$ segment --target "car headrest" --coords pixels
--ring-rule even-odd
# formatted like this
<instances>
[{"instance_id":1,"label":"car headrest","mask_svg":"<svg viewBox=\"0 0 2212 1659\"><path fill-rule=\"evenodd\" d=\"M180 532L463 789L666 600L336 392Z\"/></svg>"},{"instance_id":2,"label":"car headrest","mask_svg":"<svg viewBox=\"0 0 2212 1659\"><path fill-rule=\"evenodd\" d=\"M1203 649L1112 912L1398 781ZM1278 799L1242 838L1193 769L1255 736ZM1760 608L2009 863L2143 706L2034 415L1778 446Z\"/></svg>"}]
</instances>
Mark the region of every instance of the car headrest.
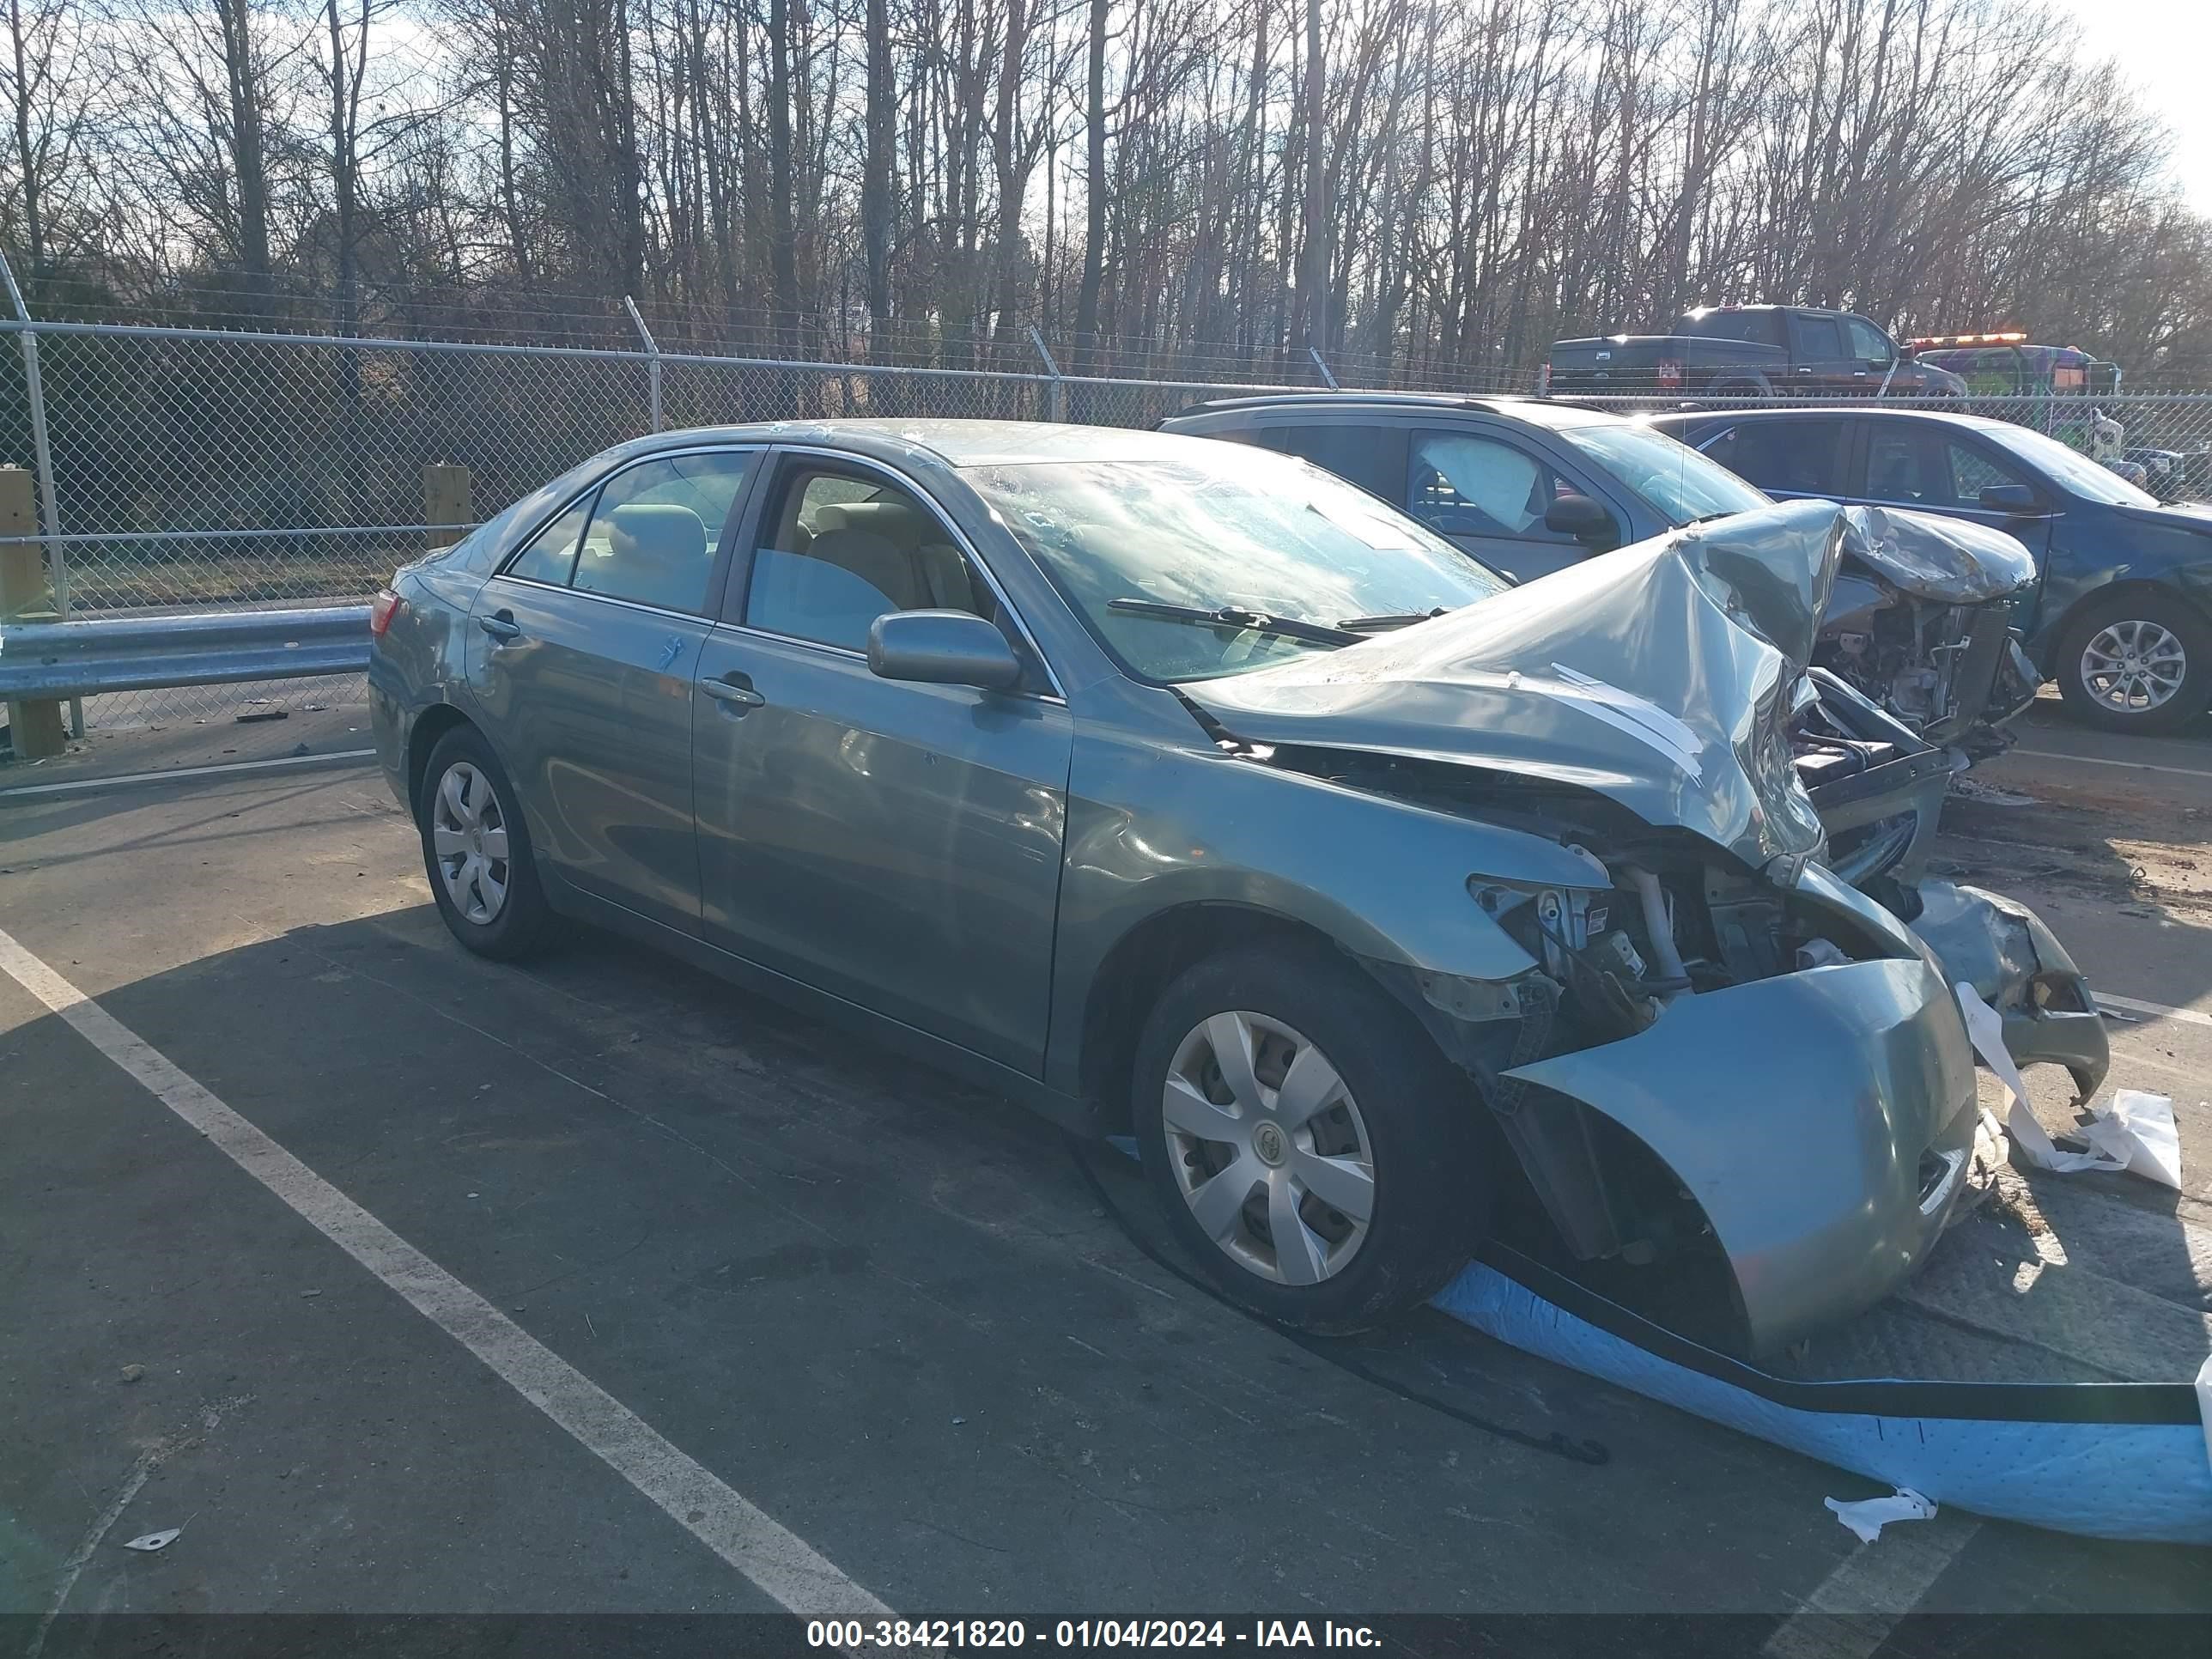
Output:
<instances>
[{"instance_id":1,"label":"car headrest","mask_svg":"<svg viewBox=\"0 0 2212 1659\"><path fill-rule=\"evenodd\" d=\"M881 537L901 548L912 549L933 526L919 510L897 500L830 504L817 508L812 514L814 533L818 537L839 530L863 530Z\"/></svg>"},{"instance_id":2,"label":"car headrest","mask_svg":"<svg viewBox=\"0 0 2212 1659\"><path fill-rule=\"evenodd\" d=\"M704 561L708 553L708 538L704 522L693 509L677 504L640 503L616 507L611 516L611 528L644 558L664 566Z\"/></svg>"},{"instance_id":3,"label":"car headrest","mask_svg":"<svg viewBox=\"0 0 2212 1659\"><path fill-rule=\"evenodd\" d=\"M931 602L922 587L912 557L886 538L871 530L843 527L818 529L807 553L817 563L840 568L857 576L888 597L896 609L917 609Z\"/></svg>"}]
</instances>

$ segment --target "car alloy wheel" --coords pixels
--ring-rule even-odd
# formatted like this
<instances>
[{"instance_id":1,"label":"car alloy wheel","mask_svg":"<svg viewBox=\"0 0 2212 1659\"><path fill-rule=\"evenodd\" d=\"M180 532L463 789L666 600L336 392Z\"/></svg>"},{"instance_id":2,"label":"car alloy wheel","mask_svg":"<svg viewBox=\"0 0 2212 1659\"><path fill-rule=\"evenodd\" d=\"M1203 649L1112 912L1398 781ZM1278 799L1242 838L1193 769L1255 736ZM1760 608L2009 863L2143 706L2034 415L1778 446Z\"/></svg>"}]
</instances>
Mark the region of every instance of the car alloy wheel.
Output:
<instances>
[{"instance_id":1,"label":"car alloy wheel","mask_svg":"<svg viewBox=\"0 0 2212 1659\"><path fill-rule=\"evenodd\" d=\"M1350 1091L1320 1048L1291 1026L1258 1013L1239 1011L1214 1014L1186 1033L1169 1067L1160 1107L1176 1183L1200 1229L1242 1268L1271 1282L1291 1285L1320 1285L1349 1267L1366 1240L1374 1204L1373 1155L1365 1123Z\"/></svg>"},{"instance_id":2,"label":"car alloy wheel","mask_svg":"<svg viewBox=\"0 0 2212 1659\"><path fill-rule=\"evenodd\" d=\"M2158 623L2136 619L2116 619L2096 631L2083 647L2079 663L2080 682L2099 704L2124 715L2142 715L2164 708L2179 693L2188 676L2189 661L2183 639Z\"/></svg>"},{"instance_id":3,"label":"car alloy wheel","mask_svg":"<svg viewBox=\"0 0 2212 1659\"><path fill-rule=\"evenodd\" d=\"M439 780L432 806L433 854L447 894L457 912L468 921L486 927L497 920L507 902L511 872L507 819L495 790L484 773L467 760L456 760L448 765Z\"/></svg>"}]
</instances>

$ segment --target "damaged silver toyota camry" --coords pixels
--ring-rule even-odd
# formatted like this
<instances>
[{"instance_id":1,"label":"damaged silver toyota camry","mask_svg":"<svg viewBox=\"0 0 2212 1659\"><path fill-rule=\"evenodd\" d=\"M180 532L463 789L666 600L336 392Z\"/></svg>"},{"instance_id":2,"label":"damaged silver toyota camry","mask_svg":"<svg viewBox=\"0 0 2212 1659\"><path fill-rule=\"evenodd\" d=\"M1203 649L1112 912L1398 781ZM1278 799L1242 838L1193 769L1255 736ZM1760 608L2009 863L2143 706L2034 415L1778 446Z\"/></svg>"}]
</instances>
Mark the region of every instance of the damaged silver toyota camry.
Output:
<instances>
[{"instance_id":1,"label":"damaged silver toyota camry","mask_svg":"<svg viewBox=\"0 0 2212 1659\"><path fill-rule=\"evenodd\" d=\"M1861 1310L1913 1270L1957 1202L1978 1118L1972 1056L1952 988L1970 981L2000 1013L2016 1056L2066 1066L2086 1092L2103 1074L2104 1036L2080 975L2039 921L2000 899L1917 878L1948 765L1940 750L1809 660L1847 534L1848 509L1792 503L1692 527L1515 588L1410 520L1303 461L1200 439L1068 427L928 422L786 424L659 434L599 456L396 577L374 606L371 693L380 759L419 829L433 896L463 945L499 958L546 946L572 918L639 935L742 983L845 1018L1091 1133L1131 1133L1173 1223L1231 1295L1310 1328L1357 1327L1426 1297L1488 1239L1657 1285L1704 1285L1729 1341L1756 1352Z\"/></svg>"}]
</instances>

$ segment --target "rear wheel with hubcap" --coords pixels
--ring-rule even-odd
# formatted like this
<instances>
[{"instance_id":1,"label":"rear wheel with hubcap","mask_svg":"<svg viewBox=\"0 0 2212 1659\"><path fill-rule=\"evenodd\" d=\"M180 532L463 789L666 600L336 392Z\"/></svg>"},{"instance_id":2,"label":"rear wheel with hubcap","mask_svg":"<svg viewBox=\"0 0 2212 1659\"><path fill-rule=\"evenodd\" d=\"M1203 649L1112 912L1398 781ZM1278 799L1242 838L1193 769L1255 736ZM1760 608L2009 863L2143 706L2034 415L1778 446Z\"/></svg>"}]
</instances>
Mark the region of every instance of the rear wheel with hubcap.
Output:
<instances>
[{"instance_id":1,"label":"rear wheel with hubcap","mask_svg":"<svg viewBox=\"0 0 2212 1659\"><path fill-rule=\"evenodd\" d=\"M2212 697L2212 629L2179 597L2139 589L2087 605L2069 626L2060 643L2057 667L2060 689L2070 708L2089 723L2110 731L2157 732L2172 729L2203 711Z\"/></svg>"},{"instance_id":2,"label":"rear wheel with hubcap","mask_svg":"<svg viewBox=\"0 0 2212 1659\"><path fill-rule=\"evenodd\" d=\"M1157 1004L1138 1048L1132 1105L1146 1169L1178 1234L1231 1296L1279 1321L1320 1331L1356 1328L1427 1297L1468 1258L1487 1219L1491 1173L1474 1120L1481 1109L1470 1080L1448 1063L1415 1018L1358 968L1323 951L1241 951L1201 963L1178 977Z\"/></svg>"},{"instance_id":3,"label":"rear wheel with hubcap","mask_svg":"<svg viewBox=\"0 0 2212 1659\"><path fill-rule=\"evenodd\" d=\"M473 951L501 960L520 957L540 947L550 915L536 877L526 827L515 805L513 788L489 746L474 729L460 726L440 739L430 757L416 811L427 872L441 914L457 939Z\"/></svg>"}]
</instances>

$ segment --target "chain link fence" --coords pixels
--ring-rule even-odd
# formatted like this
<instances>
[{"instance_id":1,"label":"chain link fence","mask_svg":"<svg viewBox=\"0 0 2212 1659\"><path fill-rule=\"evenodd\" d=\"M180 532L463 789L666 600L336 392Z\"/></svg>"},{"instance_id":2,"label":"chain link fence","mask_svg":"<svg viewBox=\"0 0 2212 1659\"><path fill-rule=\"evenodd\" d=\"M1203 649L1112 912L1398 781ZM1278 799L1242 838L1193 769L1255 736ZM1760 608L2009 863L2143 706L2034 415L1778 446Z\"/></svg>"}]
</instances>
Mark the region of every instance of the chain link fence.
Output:
<instances>
[{"instance_id":1,"label":"chain link fence","mask_svg":"<svg viewBox=\"0 0 2212 1659\"><path fill-rule=\"evenodd\" d=\"M18 349L0 349L0 461L51 472L52 496L40 501L57 598L74 618L131 612L357 601L428 544L424 467L459 463L472 475L471 516L484 518L593 452L654 429L786 419L967 417L1149 427L1194 401L1285 387L1221 382L1060 375L1042 355L1035 371L790 362L660 351L233 332L102 324L0 322ZM1991 396L1924 404L2032 428L2104 463L2162 499L2212 500L2212 394ZM87 723L114 726L224 718L246 701L306 695L332 704L362 694L359 681L129 694L87 705ZM1577 400L1635 413L1684 407L1656 393ZM28 365L35 356L46 447L40 454ZM1698 408L1761 406L1759 400L1701 401Z\"/></svg>"}]
</instances>

